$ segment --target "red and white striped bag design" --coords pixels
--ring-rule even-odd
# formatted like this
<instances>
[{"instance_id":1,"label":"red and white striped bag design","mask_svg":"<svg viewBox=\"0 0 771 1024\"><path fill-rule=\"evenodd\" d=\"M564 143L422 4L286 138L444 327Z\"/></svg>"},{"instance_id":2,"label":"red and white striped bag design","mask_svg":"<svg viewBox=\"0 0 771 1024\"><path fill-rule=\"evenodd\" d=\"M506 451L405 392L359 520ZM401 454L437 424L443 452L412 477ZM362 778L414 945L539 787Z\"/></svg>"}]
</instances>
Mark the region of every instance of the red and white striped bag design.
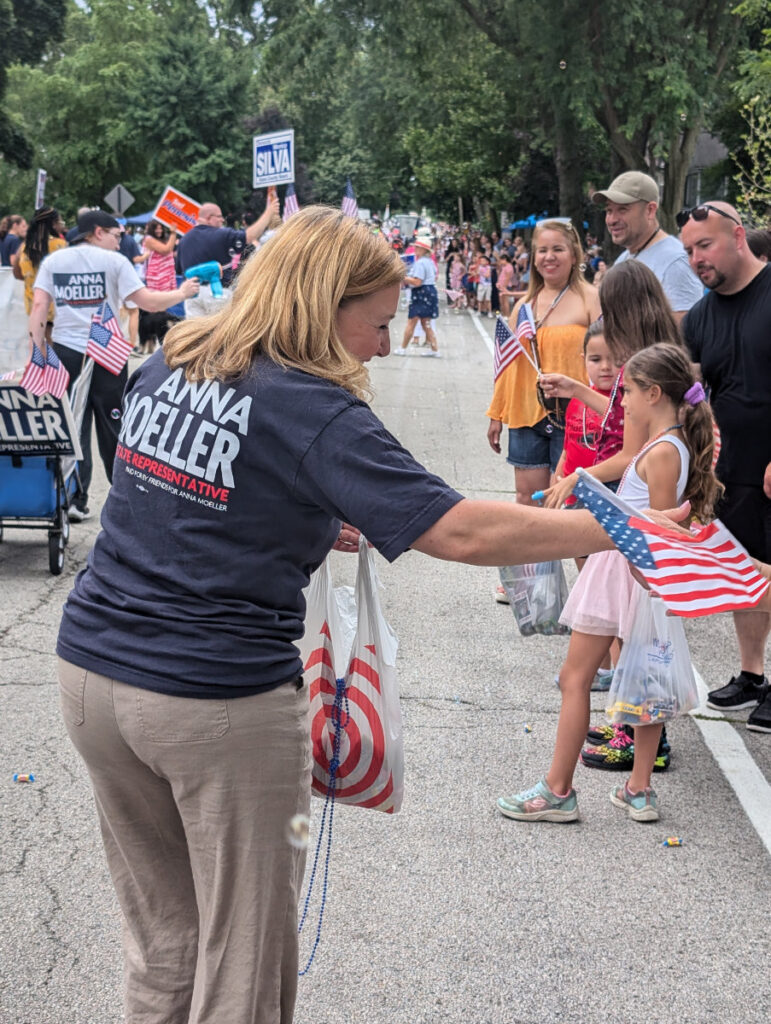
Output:
<instances>
[{"instance_id":1,"label":"red and white striped bag design","mask_svg":"<svg viewBox=\"0 0 771 1024\"><path fill-rule=\"evenodd\" d=\"M336 732L340 733L334 784L335 801L395 813L401 806L404 781L402 726L395 667L396 639L382 616L372 554L364 541L360 546L356 592L357 624L347 671L340 685L336 679L335 660L340 664L340 646L345 643L327 562L320 567L309 588L307 625L319 627L319 604L327 609L316 635L316 642L304 659L304 677L309 686L313 759L312 793L325 798L329 790ZM306 651L312 638L306 631L303 647Z\"/></svg>"}]
</instances>

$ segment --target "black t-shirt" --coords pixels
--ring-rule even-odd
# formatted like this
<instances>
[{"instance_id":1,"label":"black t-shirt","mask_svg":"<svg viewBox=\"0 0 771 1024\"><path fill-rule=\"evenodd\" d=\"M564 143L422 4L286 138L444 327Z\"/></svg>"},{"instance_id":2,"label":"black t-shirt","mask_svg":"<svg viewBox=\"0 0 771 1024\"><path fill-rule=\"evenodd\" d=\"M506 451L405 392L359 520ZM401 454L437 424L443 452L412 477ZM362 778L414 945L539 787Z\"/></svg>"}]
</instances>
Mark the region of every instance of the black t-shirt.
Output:
<instances>
[{"instance_id":1,"label":"black t-shirt","mask_svg":"<svg viewBox=\"0 0 771 1024\"><path fill-rule=\"evenodd\" d=\"M199 224L186 233L180 240L177 248L180 271L183 273L189 268L205 262L214 261L224 265L230 263L234 255L241 252L246 243L246 234L243 230Z\"/></svg>"},{"instance_id":2,"label":"black t-shirt","mask_svg":"<svg viewBox=\"0 0 771 1024\"><path fill-rule=\"evenodd\" d=\"M160 350L135 372L128 383L111 490L102 513L101 532L65 606L56 650L62 657L82 667L146 689L185 696L226 697L252 694L297 677L302 667L294 642L302 635L305 610L302 590L337 538L341 519L356 525L387 559L394 560L463 497L420 465L383 426L368 406L331 382L259 358L246 378L232 385L208 381L189 384L180 369L169 371Z\"/></svg>"},{"instance_id":3,"label":"black t-shirt","mask_svg":"<svg viewBox=\"0 0 771 1024\"><path fill-rule=\"evenodd\" d=\"M766 466L771 462L771 265L765 267L742 291L730 296L711 291L690 309L683 322L684 335L694 360L701 364L704 381L712 389L711 404L721 433L722 447L716 472L720 480L726 483L761 487Z\"/></svg>"}]
</instances>

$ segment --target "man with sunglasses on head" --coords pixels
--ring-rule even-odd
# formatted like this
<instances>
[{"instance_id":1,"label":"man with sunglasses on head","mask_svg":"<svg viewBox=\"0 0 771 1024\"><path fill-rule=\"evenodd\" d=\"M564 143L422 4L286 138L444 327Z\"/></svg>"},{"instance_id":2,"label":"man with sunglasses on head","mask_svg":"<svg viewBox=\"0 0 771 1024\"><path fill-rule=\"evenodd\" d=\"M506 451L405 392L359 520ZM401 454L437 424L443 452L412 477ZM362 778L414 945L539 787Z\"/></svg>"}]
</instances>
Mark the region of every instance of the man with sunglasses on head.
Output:
<instances>
[{"instance_id":1,"label":"man with sunglasses on head","mask_svg":"<svg viewBox=\"0 0 771 1024\"><path fill-rule=\"evenodd\" d=\"M101 210L86 210L78 217L77 230L71 246L52 253L41 263L35 283L29 322L29 337L42 349L45 343L45 329L50 303L54 303L55 316L52 334L54 350L74 382L82 370L93 315L106 303L116 316L127 300L150 312L159 312L198 293L198 280L185 281L180 289L164 292L147 289L132 264L120 252L121 226L115 218ZM81 492L77 494L69 511L70 519L78 523L91 515L87 501L93 466L91 454L91 430L95 421L99 451L110 483L121 422L122 398L128 376L126 364L118 375L95 363L81 430L82 460L80 464Z\"/></svg>"},{"instance_id":2,"label":"man with sunglasses on head","mask_svg":"<svg viewBox=\"0 0 771 1024\"><path fill-rule=\"evenodd\" d=\"M711 389L711 403L721 434L722 445L716 471L726 490L716 514L755 559L771 563L771 329L771 267L752 254L738 212L728 203L714 201L681 212L677 219L691 267L709 292L690 310L683 324L684 335L695 362L699 364L704 381ZM754 610L734 614L742 670L727 685L709 693L708 706L721 710L753 708L746 728L771 734L771 693L764 672L765 648L771 626L771 613Z\"/></svg>"},{"instance_id":3,"label":"man with sunglasses on head","mask_svg":"<svg viewBox=\"0 0 771 1024\"><path fill-rule=\"evenodd\" d=\"M637 259L649 267L659 280L679 324L689 309L701 298L702 288L688 265L688 260L680 240L663 231L658 222L659 188L653 178L639 171L630 171L617 176L607 189L593 193L592 201L604 207L606 224L614 244L625 247L615 263L630 259Z\"/></svg>"}]
</instances>

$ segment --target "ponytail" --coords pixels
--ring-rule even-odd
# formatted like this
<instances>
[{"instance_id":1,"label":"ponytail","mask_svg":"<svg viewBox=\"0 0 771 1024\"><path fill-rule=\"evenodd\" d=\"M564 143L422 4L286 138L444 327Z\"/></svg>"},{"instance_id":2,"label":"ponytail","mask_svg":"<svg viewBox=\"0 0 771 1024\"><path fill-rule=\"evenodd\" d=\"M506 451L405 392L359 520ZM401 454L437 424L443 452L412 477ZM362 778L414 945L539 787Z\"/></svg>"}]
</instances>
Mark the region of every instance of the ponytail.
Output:
<instances>
[{"instance_id":1,"label":"ponytail","mask_svg":"<svg viewBox=\"0 0 771 1024\"><path fill-rule=\"evenodd\" d=\"M638 352L629 359L624 370L625 378L633 380L640 388L647 389L657 385L679 410L683 429L682 436L690 457L685 496L690 502L694 516L703 521L713 518L715 506L724 489L715 476L713 468L714 440L714 420L700 383L695 382L692 364L683 346L666 343L658 343Z\"/></svg>"}]
</instances>

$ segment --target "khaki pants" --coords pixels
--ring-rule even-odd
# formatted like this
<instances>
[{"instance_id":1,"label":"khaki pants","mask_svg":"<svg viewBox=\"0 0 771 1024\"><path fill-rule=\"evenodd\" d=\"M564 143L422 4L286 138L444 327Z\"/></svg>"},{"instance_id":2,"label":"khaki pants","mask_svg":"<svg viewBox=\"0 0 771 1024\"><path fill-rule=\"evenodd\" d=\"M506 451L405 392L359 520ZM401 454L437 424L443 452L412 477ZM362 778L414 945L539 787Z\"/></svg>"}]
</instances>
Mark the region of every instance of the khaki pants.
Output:
<instances>
[{"instance_id":1,"label":"khaki pants","mask_svg":"<svg viewBox=\"0 0 771 1024\"><path fill-rule=\"evenodd\" d=\"M288 843L288 826L293 815L310 813L310 750L307 687L289 683L258 695L222 701L175 697L135 688L59 660L61 706L70 737L86 764L93 785L108 865L124 916L125 1024L291 1024L296 994L298 964L297 907L306 854Z\"/></svg>"}]
</instances>

